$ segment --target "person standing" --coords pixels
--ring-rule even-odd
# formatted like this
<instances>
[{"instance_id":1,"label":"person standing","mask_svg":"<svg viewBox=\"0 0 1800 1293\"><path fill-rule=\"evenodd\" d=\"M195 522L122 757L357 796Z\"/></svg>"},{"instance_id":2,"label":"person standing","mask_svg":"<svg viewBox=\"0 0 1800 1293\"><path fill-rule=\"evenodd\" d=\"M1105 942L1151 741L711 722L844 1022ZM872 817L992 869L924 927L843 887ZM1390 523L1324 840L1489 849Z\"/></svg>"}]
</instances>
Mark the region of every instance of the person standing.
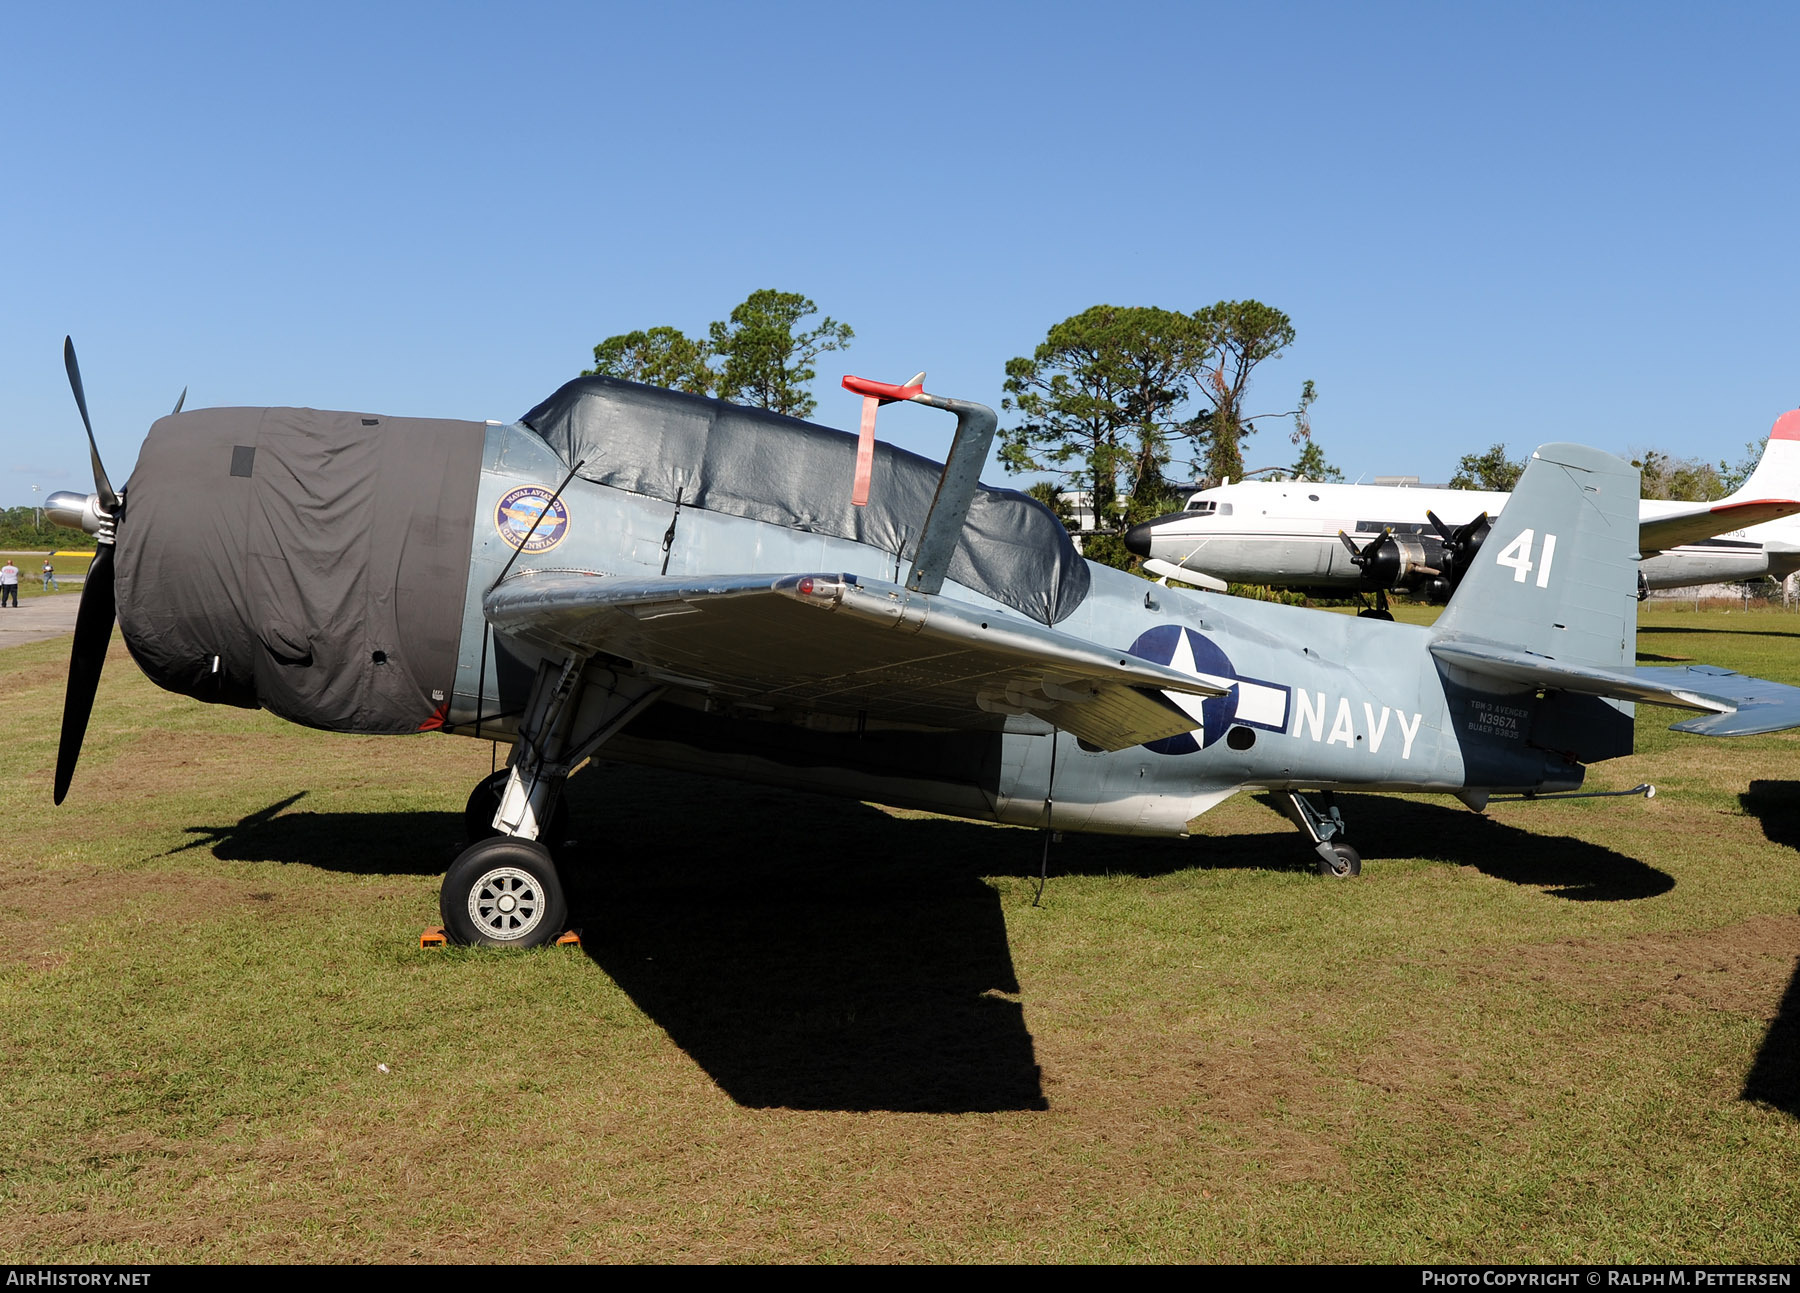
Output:
<instances>
[{"instance_id":1,"label":"person standing","mask_svg":"<svg viewBox=\"0 0 1800 1293\"><path fill-rule=\"evenodd\" d=\"M47 557L42 568L43 587L46 593L53 591L59 591L59 585L55 577L53 562L51 558Z\"/></svg>"},{"instance_id":2,"label":"person standing","mask_svg":"<svg viewBox=\"0 0 1800 1293\"><path fill-rule=\"evenodd\" d=\"M9 557L0 568L0 608L6 607L10 598L11 608L18 608L19 570Z\"/></svg>"}]
</instances>

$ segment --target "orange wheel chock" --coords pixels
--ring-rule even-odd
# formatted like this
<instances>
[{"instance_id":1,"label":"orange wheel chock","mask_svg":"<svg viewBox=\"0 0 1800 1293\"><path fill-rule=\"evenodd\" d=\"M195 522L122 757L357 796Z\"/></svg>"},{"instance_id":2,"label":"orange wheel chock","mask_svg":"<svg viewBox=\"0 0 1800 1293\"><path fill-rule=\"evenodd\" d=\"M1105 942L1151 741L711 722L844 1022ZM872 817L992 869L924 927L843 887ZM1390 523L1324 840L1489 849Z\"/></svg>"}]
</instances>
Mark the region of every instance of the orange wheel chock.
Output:
<instances>
[{"instance_id":1,"label":"orange wheel chock","mask_svg":"<svg viewBox=\"0 0 1800 1293\"><path fill-rule=\"evenodd\" d=\"M419 943L421 949L447 947L447 938L442 926L431 926L421 932ZM554 946L580 946L582 942L581 929L575 928L566 931L555 940Z\"/></svg>"}]
</instances>

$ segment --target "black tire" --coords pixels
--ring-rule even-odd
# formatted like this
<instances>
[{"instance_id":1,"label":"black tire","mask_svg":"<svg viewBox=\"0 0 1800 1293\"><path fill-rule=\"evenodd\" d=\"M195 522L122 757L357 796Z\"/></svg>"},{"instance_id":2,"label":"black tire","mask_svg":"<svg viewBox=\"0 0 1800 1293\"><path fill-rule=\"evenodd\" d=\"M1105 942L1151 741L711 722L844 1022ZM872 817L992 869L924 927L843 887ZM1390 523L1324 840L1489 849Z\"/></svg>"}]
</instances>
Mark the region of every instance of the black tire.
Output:
<instances>
[{"instance_id":1,"label":"black tire","mask_svg":"<svg viewBox=\"0 0 1800 1293\"><path fill-rule=\"evenodd\" d=\"M484 779L472 790L465 807L465 836L471 843L499 836L491 823L510 775L510 769L503 768ZM559 795L551 812L549 823L539 834L552 847L559 847L568 835L568 812L565 800Z\"/></svg>"},{"instance_id":2,"label":"black tire","mask_svg":"<svg viewBox=\"0 0 1800 1293\"><path fill-rule=\"evenodd\" d=\"M1319 874L1335 878L1351 878L1359 875L1361 862L1359 854L1349 845L1339 842L1329 846L1338 859L1337 865L1330 864L1322 857L1318 858L1317 869Z\"/></svg>"},{"instance_id":3,"label":"black tire","mask_svg":"<svg viewBox=\"0 0 1800 1293\"><path fill-rule=\"evenodd\" d=\"M510 773L509 769L503 768L478 782L469 795L465 809L465 837L471 842L496 837L497 833L491 823L498 806L499 799Z\"/></svg>"},{"instance_id":4,"label":"black tire","mask_svg":"<svg viewBox=\"0 0 1800 1293\"><path fill-rule=\"evenodd\" d=\"M557 871L548 850L538 842L506 837L496 837L473 844L456 859L445 876L440 895L440 912L446 937L456 944L508 947L534 947L549 943L564 932L567 922L567 904Z\"/></svg>"}]
</instances>

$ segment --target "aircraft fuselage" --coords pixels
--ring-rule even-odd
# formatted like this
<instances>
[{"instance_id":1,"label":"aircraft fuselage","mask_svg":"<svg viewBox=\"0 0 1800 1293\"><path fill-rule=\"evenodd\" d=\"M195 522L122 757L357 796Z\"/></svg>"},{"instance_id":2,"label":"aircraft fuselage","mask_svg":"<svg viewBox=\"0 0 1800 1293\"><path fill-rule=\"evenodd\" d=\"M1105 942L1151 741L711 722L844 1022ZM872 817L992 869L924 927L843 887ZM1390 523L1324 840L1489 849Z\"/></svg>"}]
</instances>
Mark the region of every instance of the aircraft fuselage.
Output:
<instances>
[{"instance_id":1,"label":"aircraft fuselage","mask_svg":"<svg viewBox=\"0 0 1800 1293\"><path fill-rule=\"evenodd\" d=\"M1189 703L1206 725L1189 737L1113 752L1087 748L1028 713L998 716L988 732L943 732L857 722L855 712L786 711L757 697L723 697L679 685L605 746L605 756L1022 825L1044 826L1047 797L1058 829L1152 835L1184 835L1188 822L1240 788L1334 788L1372 790L1569 789L1582 781L1581 765L1537 747L1532 730L1543 706L1530 695L1493 713L1476 714L1470 699L1426 664L1426 630L1157 587L1128 574L1090 563L1093 590L1059 630L1232 683L1230 698ZM554 489L568 469L535 435L516 425L488 430L457 673L444 731L509 740L543 654L524 643L490 639L484 665L481 596L511 563L510 572L580 569L614 577L841 570L872 584L901 582L905 563L894 554L839 538L691 508L574 478L563 488L555 546L518 552L503 532L508 499L531 487ZM1019 612L952 581L943 595L1006 616Z\"/></svg>"},{"instance_id":2,"label":"aircraft fuselage","mask_svg":"<svg viewBox=\"0 0 1800 1293\"><path fill-rule=\"evenodd\" d=\"M1134 527L1127 541L1133 551L1225 581L1286 587L1367 589L1362 572L1339 537L1341 531L1362 546L1387 531L1416 538L1433 566L1442 556L1442 540L1426 514L1433 511L1451 530L1482 515L1497 516L1509 497L1503 493L1411 487L1370 487L1302 482L1241 482L1201 491L1190 497L1186 510ZM1649 554L1639 567L1648 588L1659 589L1787 575L1800 569L1800 524L1781 519ZM1642 499L1639 514L1644 519L1676 514L1691 504Z\"/></svg>"}]
</instances>

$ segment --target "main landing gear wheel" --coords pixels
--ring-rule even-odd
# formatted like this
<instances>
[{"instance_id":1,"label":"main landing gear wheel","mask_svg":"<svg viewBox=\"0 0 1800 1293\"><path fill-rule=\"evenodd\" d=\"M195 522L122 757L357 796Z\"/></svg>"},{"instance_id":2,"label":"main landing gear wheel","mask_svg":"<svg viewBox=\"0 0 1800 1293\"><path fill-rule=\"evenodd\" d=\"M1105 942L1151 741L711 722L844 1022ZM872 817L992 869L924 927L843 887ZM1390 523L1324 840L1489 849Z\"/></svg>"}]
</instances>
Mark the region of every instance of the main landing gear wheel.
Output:
<instances>
[{"instance_id":1,"label":"main landing gear wheel","mask_svg":"<svg viewBox=\"0 0 1800 1293\"><path fill-rule=\"evenodd\" d=\"M465 808L465 835L470 842L499 837L492 823L510 776L510 769L503 768L480 781L470 795ZM548 823L540 832L540 838L558 847L568 836L568 810L565 802L559 795Z\"/></svg>"},{"instance_id":2,"label":"main landing gear wheel","mask_svg":"<svg viewBox=\"0 0 1800 1293\"><path fill-rule=\"evenodd\" d=\"M560 880L548 850L537 842L511 837L497 837L476 843L462 853L447 871L440 894L440 910L445 932L454 944L510 947L536 947L552 941L562 933L567 923L567 906Z\"/></svg>"},{"instance_id":3,"label":"main landing gear wheel","mask_svg":"<svg viewBox=\"0 0 1800 1293\"><path fill-rule=\"evenodd\" d=\"M1360 856L1352 847L1344 843L1339 842L1328 845L1335 858L1335 862L1329 862L1322 856L1318 859L1317 868L1319 874L1336 878L1350 878L1360 875Z\"/></svg>"}]
</instances>

